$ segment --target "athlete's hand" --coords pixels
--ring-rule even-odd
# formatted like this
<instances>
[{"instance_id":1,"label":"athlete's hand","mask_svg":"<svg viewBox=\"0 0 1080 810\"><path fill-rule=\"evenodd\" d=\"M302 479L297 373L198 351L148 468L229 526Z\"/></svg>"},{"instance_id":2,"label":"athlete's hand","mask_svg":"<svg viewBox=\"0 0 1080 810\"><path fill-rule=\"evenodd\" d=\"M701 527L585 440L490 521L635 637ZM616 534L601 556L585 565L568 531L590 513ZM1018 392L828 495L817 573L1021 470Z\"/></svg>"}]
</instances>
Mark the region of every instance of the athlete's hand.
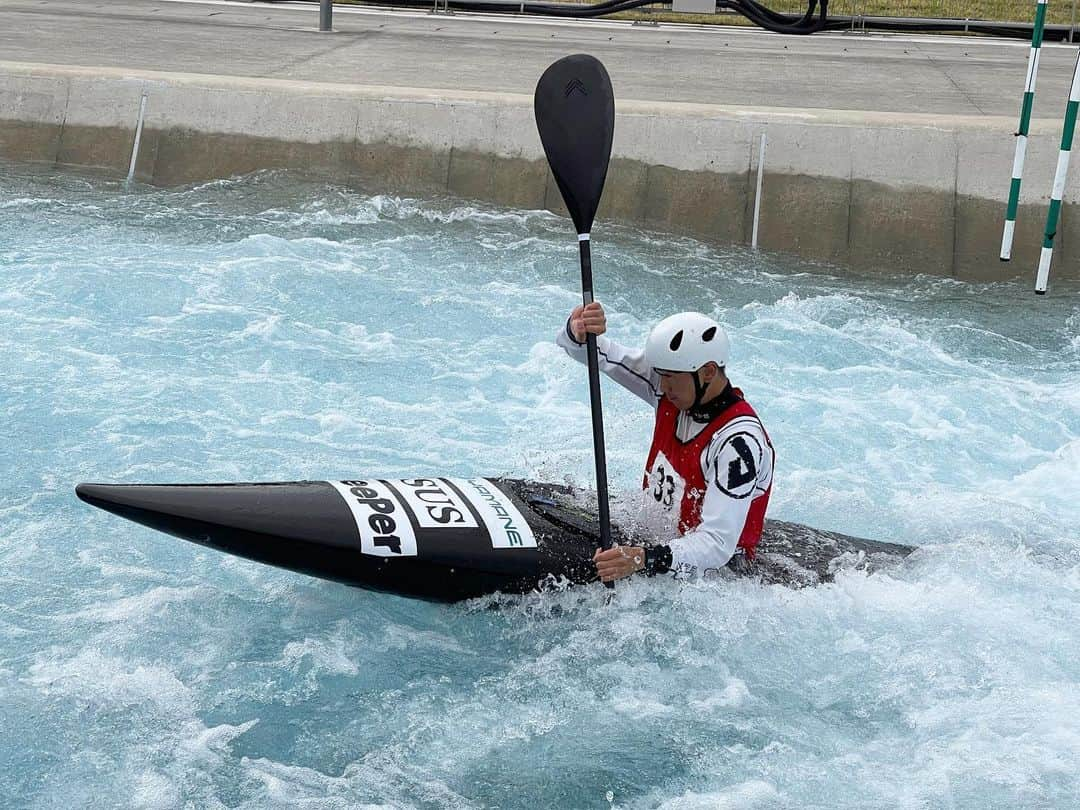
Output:
<instances>
[{"instance_id":1,"label":"athlete's hand","mask_svg":"<svg viewBox=\"0 0 1080 810\"><path fill-rule=\"evenodd\" d=\"M585 343L587 334L602 335L606 330L606 315L602 306L599 302L595 301L587 305L580 305L574 308L570 317L570 329L578 343Z\"/></svg>"},{"instance_id":2,"label":"athlete's hand","mask_svg":"<svg viewBox=\"0 0 1080 810\"><path fill-rule=\"evenodd\" d=\"M597 549L593 559L596 564L600 578L604 582L613 581L630 575L644 569L645 557L644 549L640 547L615 546L606 550Z\"/></svg>"}]
</instances>

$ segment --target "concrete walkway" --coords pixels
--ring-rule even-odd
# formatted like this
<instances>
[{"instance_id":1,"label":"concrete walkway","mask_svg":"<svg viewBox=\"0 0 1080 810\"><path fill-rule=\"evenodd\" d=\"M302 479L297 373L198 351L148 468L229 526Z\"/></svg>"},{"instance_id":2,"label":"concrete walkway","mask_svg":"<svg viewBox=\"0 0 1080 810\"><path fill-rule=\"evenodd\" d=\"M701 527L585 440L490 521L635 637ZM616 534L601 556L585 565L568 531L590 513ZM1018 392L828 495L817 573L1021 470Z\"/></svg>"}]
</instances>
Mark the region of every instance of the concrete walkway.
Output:
<instances>
[{"instance_id":1,"label":"concrete walkway","mask_svg":"<svg viewBox=\"0 0 1080 810\"><path fill-rule=\"evenodd\" d=\"M1028 47L1024 42L940 37L911 38L856 35L777 36L760 30L661 24L658 28L604 20L556 21L532 17L445 15L337 7L334 34L318 34L317 4L111 0L95 3L82 0L0 1L0 59L13 61L423 88L531 94L541 70L561 55L585 50L606 62L619 98L711 104L971 115L1017 115ZM1047 44L1044 49L1035 117L1061 117L1076 48Z\"/></svg>"}]
</instances>

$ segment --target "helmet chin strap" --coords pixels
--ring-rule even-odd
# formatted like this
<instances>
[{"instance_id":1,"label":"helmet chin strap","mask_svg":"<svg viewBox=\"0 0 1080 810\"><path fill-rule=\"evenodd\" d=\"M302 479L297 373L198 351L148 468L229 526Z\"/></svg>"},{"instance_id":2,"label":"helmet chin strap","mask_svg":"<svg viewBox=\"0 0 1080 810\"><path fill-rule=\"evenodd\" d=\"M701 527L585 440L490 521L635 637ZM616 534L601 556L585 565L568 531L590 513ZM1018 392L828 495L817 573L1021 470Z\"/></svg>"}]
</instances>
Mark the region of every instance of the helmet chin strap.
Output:
<instances>
[{"instance_id":1,"label":"helmet chin strap","mask_svg":"<svg viewBox=\"0 0 1080 810\"><path fill-rule=\"evenodd\" d=\"M710 422L730 406L742 398L740 393L734 390L729 381L722 392L720 392L707 403L703 402L704 395L708 386L700 380L699 371L692 372L695 388L695 399L688 411L691 418L699 422Z\"/></svg>"},{"instance_id":2,"label":"helmet chin strap","mask_svg":"<svg viewBox=\"0 0 1080 810\"><path fill-rule=\"evenodd\" d=\"M690 416L701 416L706 415L702 406L702 401L708 385L703 383L700 377L700 368L692 373L695 389L695 398L689 410Z\"/></svg>"}]
</instances>

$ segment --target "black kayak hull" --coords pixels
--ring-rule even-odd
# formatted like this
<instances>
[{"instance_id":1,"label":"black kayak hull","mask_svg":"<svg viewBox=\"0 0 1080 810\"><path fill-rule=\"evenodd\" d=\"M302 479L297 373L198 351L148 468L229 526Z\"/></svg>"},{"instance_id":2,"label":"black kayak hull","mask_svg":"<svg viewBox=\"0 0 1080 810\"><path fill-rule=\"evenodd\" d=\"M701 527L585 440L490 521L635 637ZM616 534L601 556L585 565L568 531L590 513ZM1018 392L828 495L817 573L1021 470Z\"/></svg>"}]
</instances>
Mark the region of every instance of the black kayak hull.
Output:
<instances>
[{"instance_id":1,"label":"black kayak hull","mask_svg":"<svg viewBox=\"0 0 1080 810\"><path fill-rule=\"evenodd\" d=\"M396 480L368 479L343 482L312 481L283 483L142 485L80 484L75 493L85 502L145 526L226 553L297 572L366 589L431 600L456 601L494 593L519 593L597 580L591 557L598 544L598 528L567 487L508 479L417 478ZM910 554L910 547L865 540L770 520L763 537L753 572L769 583L808 584L829 580L838 564L874 565ZM616 529L616 542L638 542Z\"/></svg>"}]
</instances>

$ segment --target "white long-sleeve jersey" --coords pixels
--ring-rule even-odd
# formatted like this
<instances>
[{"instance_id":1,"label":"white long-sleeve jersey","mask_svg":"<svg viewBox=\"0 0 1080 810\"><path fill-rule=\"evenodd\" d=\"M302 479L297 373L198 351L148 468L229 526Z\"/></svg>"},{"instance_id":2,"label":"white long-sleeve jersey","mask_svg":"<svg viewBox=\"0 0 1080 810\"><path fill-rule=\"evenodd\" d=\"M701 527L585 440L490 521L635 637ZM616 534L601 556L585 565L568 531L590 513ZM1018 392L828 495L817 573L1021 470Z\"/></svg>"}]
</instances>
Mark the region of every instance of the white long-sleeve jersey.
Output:
<instances>
[{"instance_id":1,"label":"white long-sleeve jersey","mask_svg":"<svg viewBox=\"0 0 1080 810\"><path fill-rule=\"evenodd\" d=\"M702 503L700 524L678 537L679 507L682 496L681 481L668 479L657 482L651 475L650 487L659 486L656 499L668 510L671 520L672 571L678 576L702 575L723 569L735 554L754 501L768 493L773 473L773 450L760 420L755 416L740 416L716 432L701 453L700 462L706 488ZM600 334L597 338L599 368L609 377L656 409L661 401L659 374L647 363L643 349L630 349ZM676 438L683 443L690 442L708 427L708 422L698 421L683 411L676 420ZM556 337L556 343L578 362L587 363L586 346L573 339L568 322ZM754 475L747 476L746 447L752 451Z\"/></svg>"}]
</instances>

